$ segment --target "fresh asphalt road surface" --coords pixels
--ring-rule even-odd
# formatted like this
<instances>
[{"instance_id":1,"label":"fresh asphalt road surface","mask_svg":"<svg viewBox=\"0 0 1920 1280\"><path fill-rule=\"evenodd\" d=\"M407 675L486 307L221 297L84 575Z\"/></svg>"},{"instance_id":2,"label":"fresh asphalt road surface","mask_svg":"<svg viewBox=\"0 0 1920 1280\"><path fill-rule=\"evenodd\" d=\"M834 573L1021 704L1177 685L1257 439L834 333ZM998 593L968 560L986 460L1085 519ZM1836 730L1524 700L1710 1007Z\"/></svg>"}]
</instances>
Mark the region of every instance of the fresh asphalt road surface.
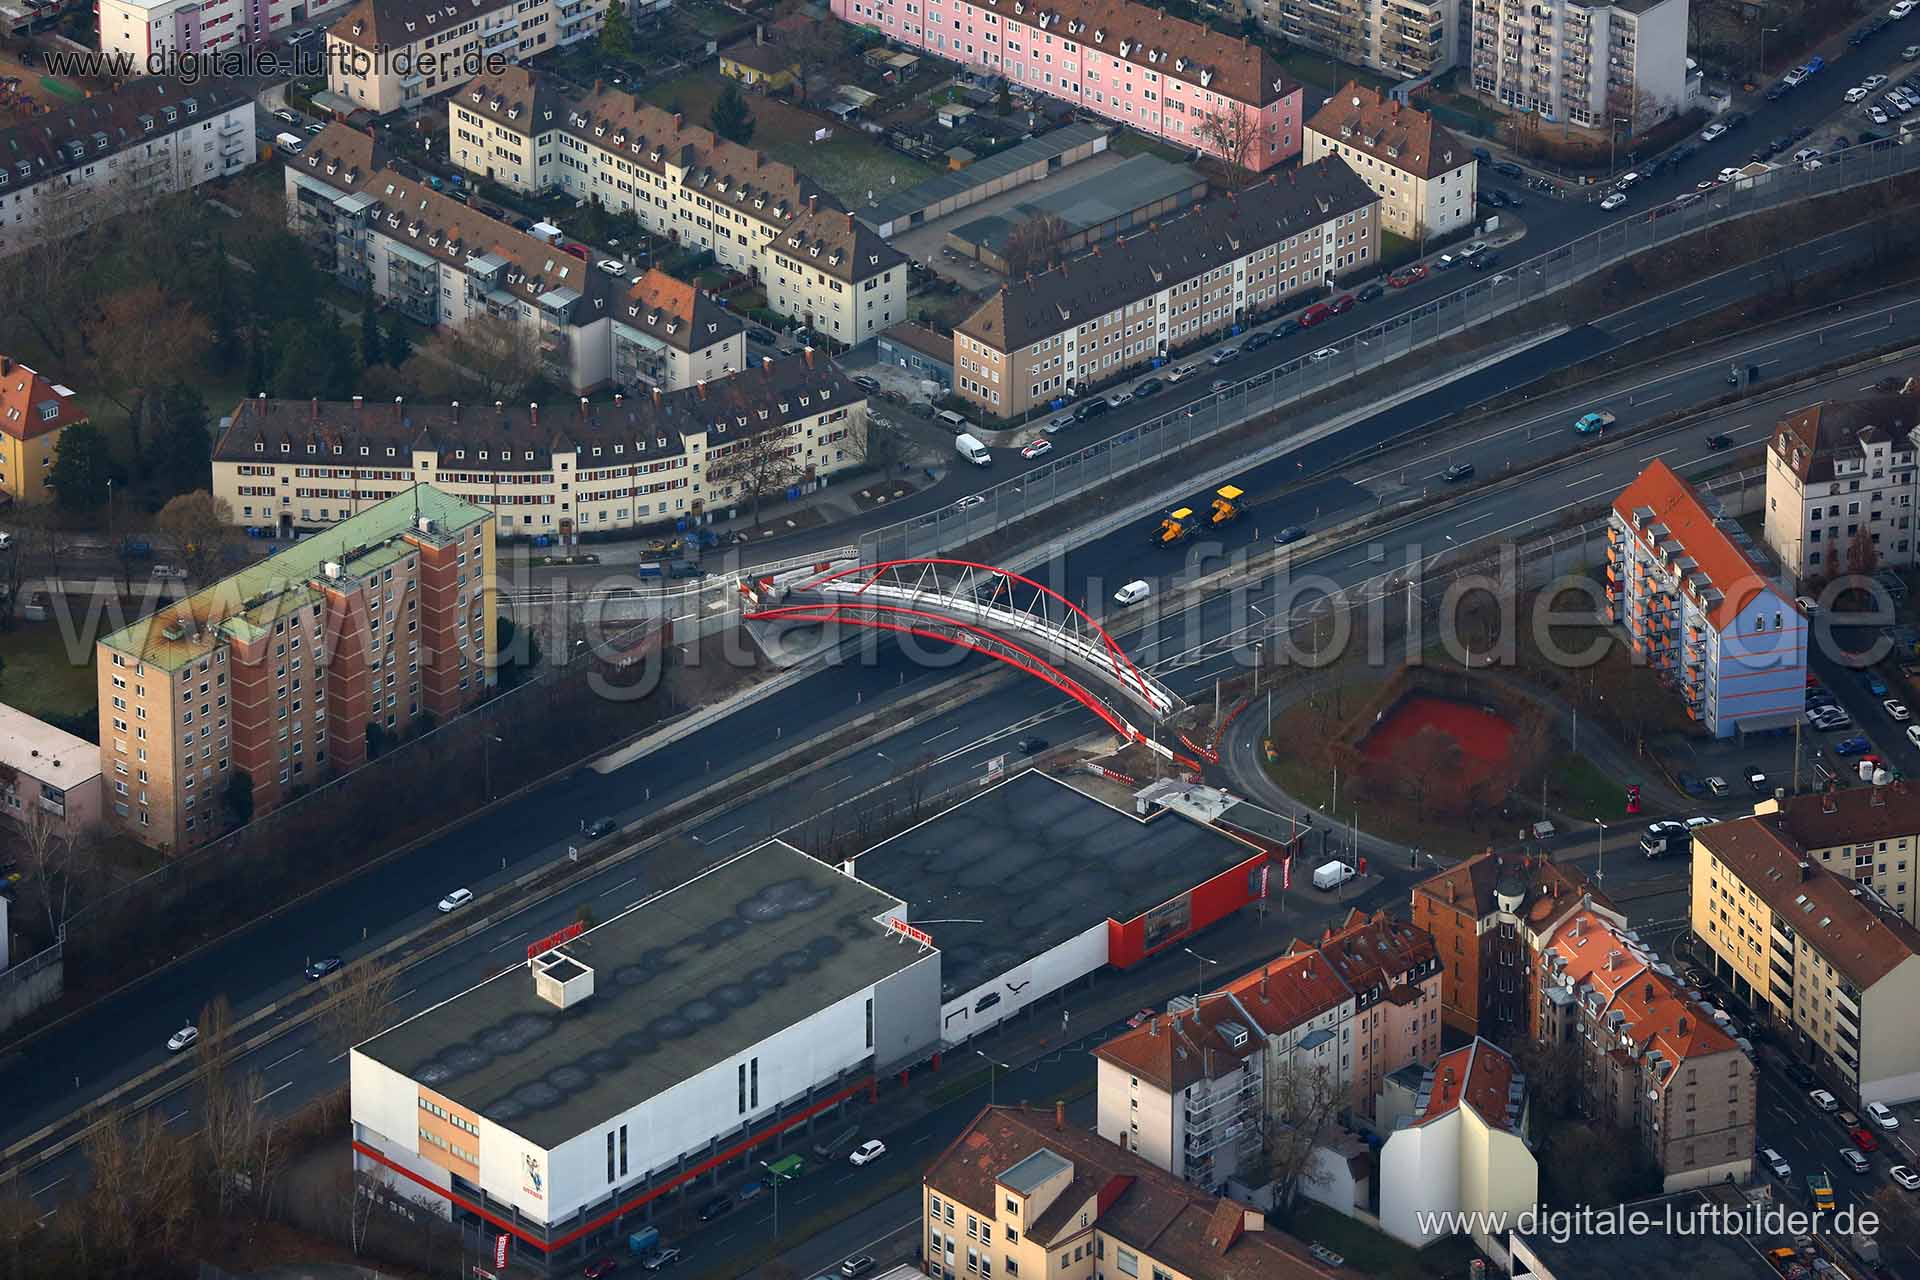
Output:
<instances>
[{"instance_id":1,"label":"fresh asphalt road surface","mask_svg":"<svg viewBox=\"0 0 1920 1280\"><path fill-rule=\"evenodd\" d=\"M484 824L444 837L290 909L268 929L255 929L209 949L166 976L113 997L0 1063L0 1085L14 1102L5 1139L14 1140L165 1057L161 1042L219 991L243 1014L295 989L305 960L331 951L348 955L433 918L435 899L458 884L481 889L564 855L581 819L611 813L628 822L720 775L749 769L783 744L785 734L816 733L870 710L900 691L924 688L942 673L909 662L891 645L879 645L871 662L841 666L780 692L655 756L605 775L582 769L504 806ZM1021 683L970 702L891 751L882 747L711 823L697 835L718 857L792 824L824 799L852 795L885 782L906 759L933 758L935 789L970 777L1029 725L1058 742L1091 728L1091 717L1035 684ZM1750 444L1790 405L1858 389L1838 382L1785 397L1762 397L1635 448L1579 462L1426 517L1395 534L1395 542L1431 551L1470 538L1509 534L1615 492L1652 456L1663 456L1683 472L1720 459L1700 442L1718 431ZM1159 620L1148 633L1121 637L1135 655L1153 663L1254 618L1244 611L1261 607L1257 591L1246 606L1218 598ZM1310 524L1316 504L1328 520L1369 502L1368 488L1340 480L1304 484L1229 530L1246 547L1256 520L1269 530L1291 520ZM1137 572L1144 556L1141 529L1132 526L1067 554L1058 576L1095 594ZM1533 431L1540 449L1564 445L1573 407L1545 398L1518 422L1502 422L1461 448L1520 454ZM1382 572L1365 548L1350 548L1302 565L1345 585ZM1774 342L1769 355L1784 373L1832 356L1814 335ZM627 880L647 869L637 865L606 880L604 907L620 907L674 881ZM531 908L523 932L534 938L572 918L575 900ZM1202 693L1234 657L1222 656L1170 678L1184 694ZM458 969L454 991L498 967L461 947L439 962ZM1676 375L1674 406L1711 392L1714 366ZM1644 387L1649 412L1662 411L1663 382ZM421 993L401 991L398 1012L417 1012ZM1338 464L1340 451L1329 444L1314 468ZM1914 307L1892 312L1901 333L1914 319ZM57 1074L36 1066L48 1060L65 1064Z\"/></svg>"}]
</instances>

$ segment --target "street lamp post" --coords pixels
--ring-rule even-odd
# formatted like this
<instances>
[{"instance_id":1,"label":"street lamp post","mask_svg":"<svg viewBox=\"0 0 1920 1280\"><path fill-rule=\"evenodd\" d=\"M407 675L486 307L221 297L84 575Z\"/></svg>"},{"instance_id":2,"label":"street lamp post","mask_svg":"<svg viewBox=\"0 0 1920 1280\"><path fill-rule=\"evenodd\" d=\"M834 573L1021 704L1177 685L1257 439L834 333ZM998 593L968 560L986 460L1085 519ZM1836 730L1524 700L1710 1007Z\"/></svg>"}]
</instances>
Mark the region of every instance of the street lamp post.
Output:
<instances>
[{"instance_id":1,"label":"street lamp post","mask_svg":"<svg viewBox=\"0 0 1920 1280\"><path fill-rule=\"evenodd\" d=\"M1631 126L1631 120L1614 117L1610 117L1610 153L1609 176L1610 181L1615 175L1618 166L1616 162L1618 130L1620 125L1626 125Z\"/></svg>"},{"instance_id":2,"label":"street lamp post","mask_svg":"<svg viewBox=\"0 0 1920 1280\"><path fill-rule=\"evenodd\" d=\"M1604 838L1607 824L1596 818L1593 820L1598 828L1597 839L1597 855L1596 870L1594 878L1597 883L1604 879Z\"/></svg>"},{"instance_id":3,"label":"street lamp post","mask_svg":"<svg viewBox=\"0 0 1920 1280\"><path fill-rule=\"evenodd\" d=\"M1197 961L1197 978L1195 996L1195 1008L1198 1009L1204 986L1204 975L1207 967L1217 965L1217 961L1205 957L1187 947L1183 946L1182 951Z\"/></svg>"},{"instance_id":4,"label":"street lamp post","mask_svg":"<svg viewBox=\"0 0 1920 1280\"><path fill-rule=\"evenodd\" d=\"M773 1202L773 1232L776 1242L779 1237L779 1201L780 1187L785 1178L774 1172L770 1164L763 1159L760 1164L768 1173L767 1181L772 1194Z\"/></svg>"},{"instance_id":5,"label":"street lamp post","mask_svg":"<svg viewBox=\"0 0 1920 1280\"><path fill-rule=\"evenodd\" d=\"M1764 56L1766 35L1772 32L1778 32L1781 28L1762 26L1760 30L1760 56L1756 81L1765 77L1765 60Z\"/></svg>"},{"instance_id":6,"label":"street lamp post","mask_svg":"<svg viewBox=\"0 0 1920 1280\"><path fill-rule=\"evenodd\" d=\"M1012 1070L1011 1065L1003 1063L980 1050L974 1049L975 1054L990 1063L990 1107L997 1104L997 1070Z\"/></svg>"},{"instance_id":7,"label":"street lamp post","mask_svg":"<svg viewBox=\"0 0 1920 1280\"><path fill-rule=\"evenodd\" d=\"M488 733L483 738L483 784L485 792L485 799L489 802L494 798L491 783L491 770L490 761L492 744L497 743L504 745L504 739Z\"/></svg>"}]
</instances>

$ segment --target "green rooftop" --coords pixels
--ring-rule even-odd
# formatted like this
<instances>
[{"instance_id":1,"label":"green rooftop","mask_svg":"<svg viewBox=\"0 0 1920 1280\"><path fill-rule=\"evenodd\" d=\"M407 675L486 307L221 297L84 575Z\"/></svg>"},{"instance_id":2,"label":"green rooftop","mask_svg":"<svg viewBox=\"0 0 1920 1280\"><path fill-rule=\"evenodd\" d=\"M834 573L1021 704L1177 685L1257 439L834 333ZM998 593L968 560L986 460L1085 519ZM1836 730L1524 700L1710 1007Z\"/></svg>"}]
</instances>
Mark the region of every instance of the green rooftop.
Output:
<instances>
[{"instance_id":1,"label":"green rooftop","mask_svg":"<svg viewBox=\"0 0 1920 1280\"><path fill-rule=\"evenodd\" d=\"M370 574L404 557L410 549L401 535L419 532L418 521L427 518L433 523L426 540L455 539L491 515L486 509L425 484L419 484L337 525L304 538L260 562L166 606L101 641L105 646L166 670L176 670L212 652L224 639L244 642L271 628L276 621L322 598L310 581L324 576L324 565L339 564L342 579Z\"/></svg>"}]
</instances>

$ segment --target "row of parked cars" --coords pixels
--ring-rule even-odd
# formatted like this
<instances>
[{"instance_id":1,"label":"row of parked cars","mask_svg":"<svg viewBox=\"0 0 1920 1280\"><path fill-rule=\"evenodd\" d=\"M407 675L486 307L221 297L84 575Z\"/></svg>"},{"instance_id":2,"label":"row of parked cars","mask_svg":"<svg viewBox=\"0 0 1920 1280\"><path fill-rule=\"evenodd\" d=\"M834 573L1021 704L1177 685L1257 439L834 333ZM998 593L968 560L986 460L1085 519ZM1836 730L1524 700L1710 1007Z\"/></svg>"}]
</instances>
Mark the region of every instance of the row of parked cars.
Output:
<instances>
[{"instance_id":1,"label":"row of parked cars","mask_svg":"<svg viewBox=\"0 0 1920 1280\"><path fill-rule=\"evenodd\" d=\"M1834 1116L1846 1132L1851 1145L1839 1148L1840 1159L1857 1175L1871 1172L1871 1163L1866 1156L1880 1148L1879 1134L1897 1133L1901 1126L1898 1116L1882 1102L1866 1103L1867 1122L1854 1112L1844 1108L1833 1094L1824 1088L1810 1087L1807 1096L1817 1110ZM1896 1165L1888 1172L1891 1179L1905 1190L1920 1190L1920 1175L1906 1165ZM1762 1154L1777 1175L1784 1163L1776 1153L1769 1150ZM1797 1069L1790 1072L1800 1084L1815 1079L1806 1069L1795 1064Z\"/></svg>"}]
</instances>

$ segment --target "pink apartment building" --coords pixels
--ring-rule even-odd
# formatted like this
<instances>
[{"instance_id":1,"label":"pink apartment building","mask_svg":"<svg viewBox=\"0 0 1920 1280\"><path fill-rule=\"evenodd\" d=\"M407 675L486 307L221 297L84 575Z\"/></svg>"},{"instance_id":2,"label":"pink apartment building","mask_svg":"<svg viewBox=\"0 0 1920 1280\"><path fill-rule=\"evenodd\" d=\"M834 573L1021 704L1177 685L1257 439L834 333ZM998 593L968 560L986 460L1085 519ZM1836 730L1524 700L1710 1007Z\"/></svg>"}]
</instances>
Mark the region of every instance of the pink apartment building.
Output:
<instances>
[{"instance_id":1,"label":"pink apartment building","mask_svg":"<svg viewBox=\"0 0 1920 1280\"><path fill-rule=\"evenodd\" d=\"M1233 134L1250 140L1242 160L1251 170L1262 171L1299 155L1302 146L1303 88L1285 77L1277 61L1264 48L1127 0L831 0L836 17L871 28L900 43L1007 79L1011 84L1059 100L1179 145L1232 159L1228 148L1204 136L1203 126L1211 115L1232 123Z\"/></svg>"}]
</instances>

